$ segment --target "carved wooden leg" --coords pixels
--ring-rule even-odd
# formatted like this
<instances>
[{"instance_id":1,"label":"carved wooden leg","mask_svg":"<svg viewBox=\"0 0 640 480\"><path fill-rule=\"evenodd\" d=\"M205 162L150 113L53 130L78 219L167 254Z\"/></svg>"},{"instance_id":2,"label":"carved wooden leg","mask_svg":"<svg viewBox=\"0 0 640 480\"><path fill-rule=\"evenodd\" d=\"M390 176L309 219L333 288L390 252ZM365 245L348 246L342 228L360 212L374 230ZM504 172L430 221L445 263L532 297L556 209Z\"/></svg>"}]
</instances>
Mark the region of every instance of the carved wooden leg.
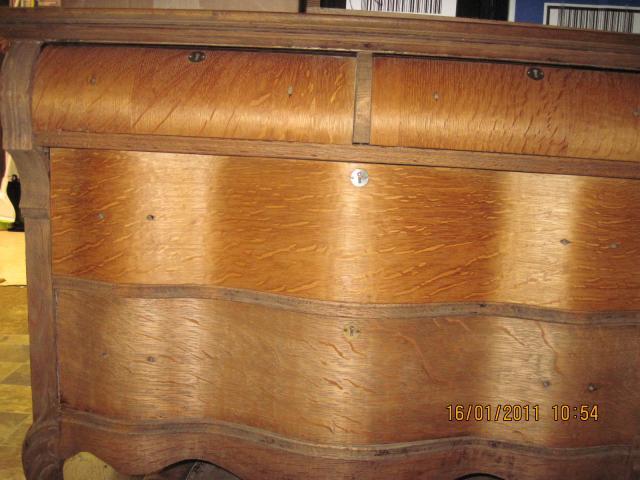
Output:
<instances>
[{"instance_id":1,"label":"carved wooden leg","mask_svg":"<svg viewBox=\"0 0 640 480\"><path fill-rule=\"evenodd\" d=\"M23 443L22 456L23 467L27 480L63 480L63 462L58 453L59 437L59 429L57 421L53 420L35 422L29 430Z\"/></svg>"}]
</instances>

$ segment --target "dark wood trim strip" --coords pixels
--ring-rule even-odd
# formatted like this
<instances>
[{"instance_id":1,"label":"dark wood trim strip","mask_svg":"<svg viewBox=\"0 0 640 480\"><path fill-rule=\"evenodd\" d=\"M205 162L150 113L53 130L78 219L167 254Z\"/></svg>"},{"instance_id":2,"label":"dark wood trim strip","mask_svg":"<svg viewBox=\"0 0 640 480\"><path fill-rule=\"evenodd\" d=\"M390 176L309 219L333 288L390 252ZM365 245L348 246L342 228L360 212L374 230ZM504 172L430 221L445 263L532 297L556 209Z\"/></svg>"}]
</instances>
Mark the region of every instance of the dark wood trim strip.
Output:
<instances>
[{"instance_id":1,"label":"dark wood trim strip","mask_svg":"<svg viewBox=\"0 0 640 480\"><path fill-rule=\"evenodd\" d=\"M224 300L258 305L308 314L334 317L380 319L430 318L448 316L465 317L494 316L523 319L563 324L612 326L640 325L640 311L616 312L575 312L558 310L526 305L489 302L473 302L421 304L362 304L311 299L248 290L199 285L157 285L117 284L64 276L54 276L54 288L58 290L69 290L128 298L186 298Z\"/></svg>"},{"instance_id":2,"label":"dark wood trim strip","mask_svg":"<svg viewBox=\"0 0 640 480\"><path fill-rule=\"evenodd\" d=\"M588 458L612 455L628 457L632 450L632 445L612 445L576 448L556 448L499 441L476 437L456 437L401 443L374 445L353 445L346 446L321 444L287 438L271 432L247 426L206 419L196 420L191 419L166 421L136 421L116 420L98 415L63 407L62 414L62 425L74 425L85 426L95 430L115 432L132 436L162 436L186 433L209 435L222 435L242 439L254 444L267 445L271 448L318 458L346 460L381 460L396 457L425 454L467 446L471 446L517 452L542 459L573 458Z\"/></svg>"},{"instance_id":3,"label":"dark wood trim strip","mask_svg":"<svg viewBox=\"0 0 640 480\"><path fill-rule=\"evenodd\" d=\"M635 35L580 31L532 25L443 18L394 16L348 15L331 12L320 15L250 12L171 11L133 10L51 9L35 12L24 9L0 9L0 22L5 38L73 42L220 46L349 51L368 51L377 53L421 55L621 69L640 71L640 48Z\"/></svg>"},{"instance_id":4,"label":"dark wood trim strip","mask_svg":"<svg viewBox=\"0 0 640 480\"><path fill-rule=\"evenodd\" d=\"M369 52L359 52L357 56L356 69L356 87L354 116L353 135L353 144L369 144L371 132L371 103L372 87L373 65L373 55Z\"/></svg>"},{"instance_id":5,"label":"dark wood trim strip","mask_svg":"<svg viewBox=\"0 0 640 480\"><path fill-rule=\"evenodd\" d=\"M473 169L619 178L640 179L640 162L619 161L478 152L358 145L304 144L288 142L264 141L149 135L117 134L99 134L76 132L48 132L35 134L35 141L37 145L55 148L69 148L119 150L253 157L259 152L260 157L273 158L417 166L462 168Z\"/></svg>"},{"instance_id":6,"label":"dark wood trim strip","mask_svg":"<svg viewBox=\"0 0 640 480\"><path fill-rule=\"evenodd\" d=\"M2 66L2 98L0 112L0 122L2 126L3 139L2 143L5 150L32 150L31 97L31 83L34 72L33 68L42 46L42 41L25 41L14 43L7 53Z\"/></svg>"}]
</instances>

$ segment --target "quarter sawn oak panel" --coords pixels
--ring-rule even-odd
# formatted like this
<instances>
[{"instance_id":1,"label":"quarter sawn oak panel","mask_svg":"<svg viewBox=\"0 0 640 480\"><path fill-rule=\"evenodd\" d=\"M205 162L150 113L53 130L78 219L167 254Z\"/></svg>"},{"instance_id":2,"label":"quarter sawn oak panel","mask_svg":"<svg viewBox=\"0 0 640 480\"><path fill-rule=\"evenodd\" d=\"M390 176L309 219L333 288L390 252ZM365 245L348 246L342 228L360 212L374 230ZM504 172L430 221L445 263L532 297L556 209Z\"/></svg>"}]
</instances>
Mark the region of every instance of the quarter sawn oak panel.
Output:
<instances>
[{"instance_id":1,"label":"quarter sawn oak panel","mask_svg":"<svg viewBox=\"0 0 640 480\"><path fill-rule=\"evenodd\" d=\"M199 284L247 289L317 299L362 303L504 302L578 311L640 310L640 208L638 181L626 180L437 168L151 153L52 149L53 274L120 283L165 284ZM365 188L355 188L348 177L355 167L367 168L371 179Z\"/></svg>"},{"instance_id":2,"label":"quarter sawn oak panel","mask_svg":"<svg viewBox=\"0 0 640 480\"><path fill-rule=\"evenodd\" d=\"M106 288L93 291L81 288L58 289L58 340L62 402L65 407L110 418L137 421L169 421L179 423L219 421L256 428L288 438L332 445L375 445L467 436L548 447L581 447L631 444L640 418L639 402L636 393L640 387L640 325L610 326L567 325L501 317L373 318L348 319L295 312L227 300L175 298L123 298ZM540 421L448 421L448 404L499 405L509 403L540 405ZM600 421L557 422L552 417L552 404L599 405Z\"/></svg>"},{"instance_id":3,"label":"quarter sawn oak panel","mask_svg":"<svg viewBox=\"0 0 640 480\"><path fill-rule=\"evenodd\" d=\"M132 47L69 47L51 46L45 49L37 67L32 106L34 131L61 131L214 137L350 144L352 139L355 95L355 57L344 57L266 52L250 52L201 49L138 48ZM193 64L188 57L194 50L205 54L204 60Z\"/></svg>"},{"instance_id":4,"label":"quarter sawn oak panel","mask_svg":"<svg viewBox=\"0 0 640 480\"><path fill-rule=\"evenodd\" d=\"M526 75L529 66L521 65L422 59L381 57L374 59L373 76L371 143L380 145L591 158L634 161L640 161L640 74L605 72L543 66L544 79L534 81Z\"/></svg>"}]
</instances>

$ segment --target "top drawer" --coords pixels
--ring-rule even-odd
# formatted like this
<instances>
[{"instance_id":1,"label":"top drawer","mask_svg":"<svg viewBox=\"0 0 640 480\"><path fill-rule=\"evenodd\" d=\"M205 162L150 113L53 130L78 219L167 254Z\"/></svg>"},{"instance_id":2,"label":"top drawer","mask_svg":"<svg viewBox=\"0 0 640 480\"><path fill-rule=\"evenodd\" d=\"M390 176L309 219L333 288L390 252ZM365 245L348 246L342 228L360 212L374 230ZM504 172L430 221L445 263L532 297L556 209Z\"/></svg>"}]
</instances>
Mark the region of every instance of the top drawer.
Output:
<instances>
[{"instance_id":1,"label":"top drawer","mask_svg":"<svg viewBox=\"0 0 640 480\"><path fill-rule=\"evenodd\" d=\"M35 132L57 132L124 133L271 140L342 144L351 143L355 89L355 58L306 54L258 52L222 50L202 50L204 58L189 58L193 51L183 49L80 46L49 46L44 50L37 65L32 108Z\"/></svg>"},{"instance_id":2,"label":"top drawer","mask_svg":"<svg viewBox=\"0 0 640 480\"><path fill-rule=\"evenodd\" d=\"M509 64L386 57L375 58L373 78L371 143L382 145L443 149L640 161L640 74L548 67L540 67L545 77L537 81L527 76L530 66Z\"/></svg>"}]
</instances>

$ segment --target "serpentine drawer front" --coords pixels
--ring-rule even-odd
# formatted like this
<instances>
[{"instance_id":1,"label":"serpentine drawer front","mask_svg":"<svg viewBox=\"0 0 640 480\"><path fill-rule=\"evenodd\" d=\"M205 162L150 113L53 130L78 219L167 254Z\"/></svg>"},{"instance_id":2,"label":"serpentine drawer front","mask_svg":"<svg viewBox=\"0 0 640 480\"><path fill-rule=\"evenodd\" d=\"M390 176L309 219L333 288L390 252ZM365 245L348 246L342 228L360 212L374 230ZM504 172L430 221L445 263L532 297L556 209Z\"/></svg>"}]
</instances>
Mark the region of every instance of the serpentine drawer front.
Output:
<instances>
[{"instance_id":1,"label":"serpentine drawer front","mask_svg":"<svg viewBox=\"0 0 640 480\"><path fill-rule=\"evenodd\" d=\"M640 46L630 37L490 24L440 20L332 15L154 12L51 12L39 17L27 12L1 12L0 21L16 39L3 68L3 124L7 146L19 165L25 183L35 424L25 441L24 460L28 480L61 478L62 461L82 451L91 452L124 474L145 475L190 458L215 463L242 479L454 479L473 474L491 474L506 479L634 479L640 475L640 208ZM47 44L33 32L47 24Z\"/></svg>"}]
</instances>

